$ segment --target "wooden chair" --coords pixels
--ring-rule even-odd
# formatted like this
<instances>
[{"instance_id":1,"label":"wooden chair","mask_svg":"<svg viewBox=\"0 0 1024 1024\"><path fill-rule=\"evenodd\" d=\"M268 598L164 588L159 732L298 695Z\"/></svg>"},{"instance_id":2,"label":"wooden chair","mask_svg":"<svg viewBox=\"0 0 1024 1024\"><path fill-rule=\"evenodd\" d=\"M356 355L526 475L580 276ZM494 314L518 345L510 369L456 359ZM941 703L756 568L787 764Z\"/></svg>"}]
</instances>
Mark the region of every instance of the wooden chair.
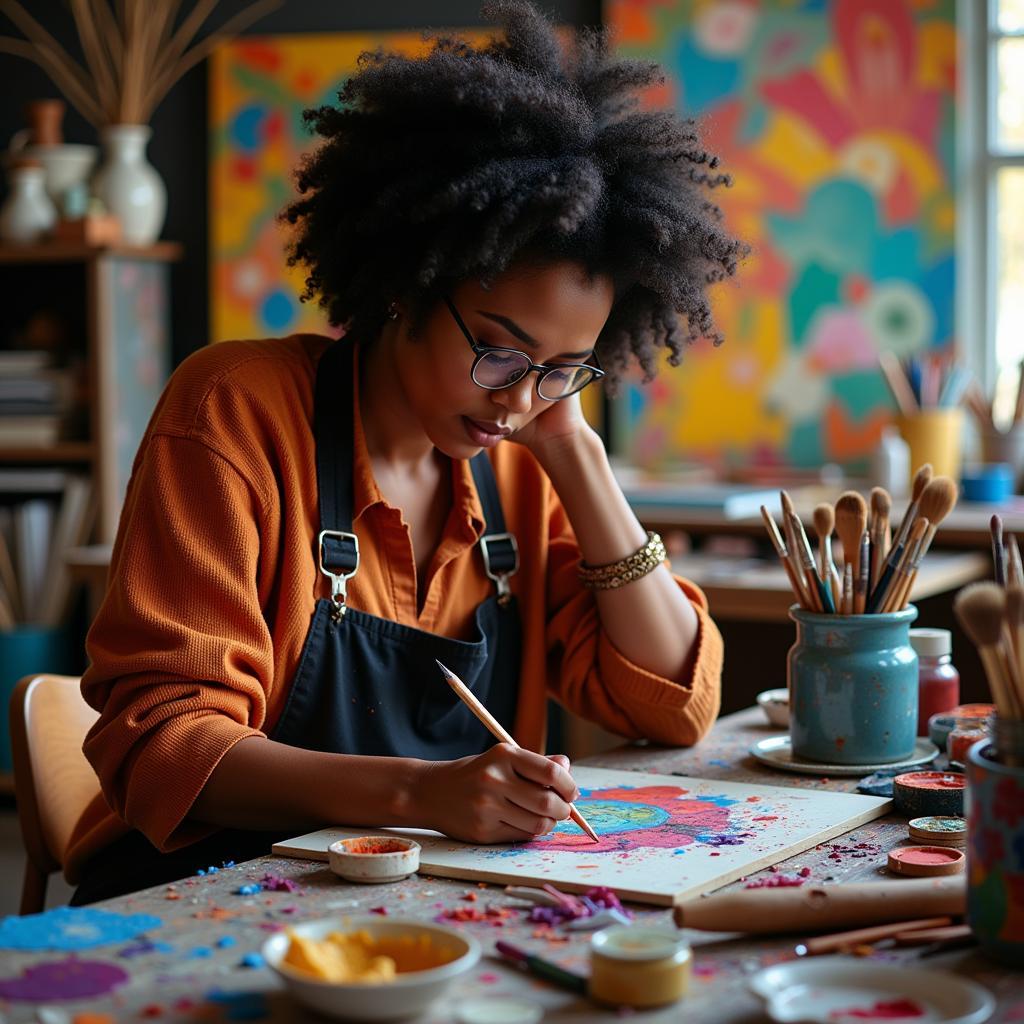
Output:
<instances>
[{"instance_id":1,"label":"wooden chair","mask_svg":"<svg viewBox=\"0 0 1024 1024\"><path fill-rule=\"evenodd\" d=\"M83 700L77 676L29 675L18 681L10 701L10 724L17 808L27 859L20 906L21 915L44 910L48 876L61 868L71 832L82 812L100 790L98 778L82 752L83 740L99 714Z\"/></svg>"}]
</instances>

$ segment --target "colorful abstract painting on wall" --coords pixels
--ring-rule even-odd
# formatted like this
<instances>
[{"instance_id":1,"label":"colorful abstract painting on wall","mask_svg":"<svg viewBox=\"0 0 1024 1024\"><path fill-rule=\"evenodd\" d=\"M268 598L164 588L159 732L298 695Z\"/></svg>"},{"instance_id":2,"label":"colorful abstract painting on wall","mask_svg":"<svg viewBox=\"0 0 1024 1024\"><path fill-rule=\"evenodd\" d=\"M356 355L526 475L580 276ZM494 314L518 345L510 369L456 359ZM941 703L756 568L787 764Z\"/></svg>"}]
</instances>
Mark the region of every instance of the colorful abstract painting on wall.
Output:
<instances>
[{"instance_id":1,"label":"colorful abstract painting on wall","mask_svg":"<svg viewBox=\"0 0 1024 1024\"><path fill-rule=\"evenodd\" d=\"M650 385L631 384L617 406L622 453L645 465L692 458L722 466L856 464L873 449L894 408L875 364L879 350L903 355L950 348L954 341L954 108L956 41L954 0L609 0L604 9L624 55L658 60L669 76L654 99L701 121L709 149L720 156L735 185L716 193L731 229L754 247L737 280L717 288L714 304L725 346L695 345L679 370L668 370Z\"/></svg>"},{"instance_id":2,"label":"colorful abstract painting on wall","mask_svg":"<svg viewBox=\"0 0 1024 1024\"><path fill-rule=\"evenodd\" d=\"M218 47L211 58L209 92L210 168L210 310L211 340L276 336L302 331L332 333L316 302L299 304L305 278L299 269L290 270L285 266L286 229L275 219L294 193L292 171L315 142L303 124L302 113L308 107L336 103L338 88L355 69L359 53L380 47L412 55L428 48L419 32L399 33L346 33L249 37ZM479 34L462 33L472 40L482 38Z\"/></svg>"}]
</instances>

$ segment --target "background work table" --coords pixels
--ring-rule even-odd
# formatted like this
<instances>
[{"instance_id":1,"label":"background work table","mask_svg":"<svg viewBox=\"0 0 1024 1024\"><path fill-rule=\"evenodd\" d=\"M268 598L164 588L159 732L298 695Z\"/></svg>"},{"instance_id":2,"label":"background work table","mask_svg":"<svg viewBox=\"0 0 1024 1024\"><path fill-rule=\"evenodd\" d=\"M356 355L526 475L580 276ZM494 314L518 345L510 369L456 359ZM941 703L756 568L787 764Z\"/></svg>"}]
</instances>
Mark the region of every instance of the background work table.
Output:
<instances>
[{"instance_id":1,"label":"background work table","mask_svg":"<svg viewBox=\"0 0 1024 1024\"><path fill-rule=\"evenodd\" d=\"M79 958L114 963L131 974L131 981L105 998L58 1004L70 1023L76 1014L108 1014L124 1020L304 1020L303 1009L290 1001L269 969L242 966L245 955L257 951L270 933L297 921L385 908L390 916L414 916L430 920L450 910L484 918L454 925L475 934L484 949L483 959L420 1022L452 1022L457 1003L473 995L523 994L545 1005L549 1024L622 1019L622 1013L600 1007L513 970L491 957L495 940L503 938L581 973L587 973L589 933L540 929L522 914L486 919L487 908L511 905L500 888L419 876L385 886L359 886L342 883L321 863L268 857L97 905L98 909L156 915L165 923L147 935L153 949L136 939L82 951ZM690 995L680 1004L632 1015L644 1021L696 1024L751 1024L768 1019L744 982L752 971L789 958L799 936L765 939L687 931L695 956ZM779 773L761 767L745 753L753 742L771 734L758 709L750 709L720 720L704 743L690 750L629 746L587 760L586 764L714 779L851 792L857 781ZM886 852L907 839L906 821L890 815L780 864L778 871L810 870L809 883L883 880ZM1024 976L989 963L973 950L959 950L925 959L920 966L970 977L996 993L1000 1006L992 1021L1024 1021ZM64 959L66 953L16 953L0 952L5 979L35 964ZM253 897L236 894L240 886L261 880L268 872L299 884L299 893L263 891ZM9 1022L36 1021L37 1004L0 1002L0 1012ZM876 950L879 961L917 964L915 949ZM671 927L670 911L633 906L638 919Z\"/></svg>"}]
</instances>

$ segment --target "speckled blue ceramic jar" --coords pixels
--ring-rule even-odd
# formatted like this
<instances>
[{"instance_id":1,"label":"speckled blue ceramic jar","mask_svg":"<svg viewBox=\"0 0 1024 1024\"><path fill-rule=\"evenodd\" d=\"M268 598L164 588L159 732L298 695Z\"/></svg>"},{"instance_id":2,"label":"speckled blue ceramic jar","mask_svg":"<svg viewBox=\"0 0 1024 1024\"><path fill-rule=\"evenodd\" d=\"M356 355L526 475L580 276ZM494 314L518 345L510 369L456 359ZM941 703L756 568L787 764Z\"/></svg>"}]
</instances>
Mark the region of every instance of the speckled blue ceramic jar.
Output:
<instances>
[{"instance_id":1,"label":"speckled blue ceramic jar","mask_svg":"<svg viewBox=\"0 0 1024 1024\"><path fill-rule=\"evenodd\" d=\"M797 630L796 641L787 655L787 675L790 694L790 734L794 758L836 764L872 764L897 761L909 757L915 749L918 706L918 660L909 638L909 626L917 618L917 609L912 606L900 612L844 616L817 614L794 607L789 611Z\"/></svg>"}]
</instances>

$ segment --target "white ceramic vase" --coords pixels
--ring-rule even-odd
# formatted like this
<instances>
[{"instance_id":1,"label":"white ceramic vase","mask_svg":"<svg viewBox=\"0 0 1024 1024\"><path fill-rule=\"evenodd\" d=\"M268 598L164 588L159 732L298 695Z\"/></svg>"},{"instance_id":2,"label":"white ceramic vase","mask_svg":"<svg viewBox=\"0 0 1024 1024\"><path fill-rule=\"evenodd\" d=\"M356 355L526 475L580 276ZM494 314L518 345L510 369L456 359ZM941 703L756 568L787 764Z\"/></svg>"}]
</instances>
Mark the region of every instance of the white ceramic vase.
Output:
<instances>
[{"instance_id":1,"label":"white ceramic vase","mask_svg":"<svg viewBox=\"0 0 1024 1024\"><path fill-rule=\"evenodd\" d=\"M0 240L17 244L28 244L38 241L48 233L57 219L57 212L45 189L45 172L41 166L15 166L8 171L9 193L0 210Z\"/></svg>"},{"instance_id":2,"label":"white ceramic vase","mask_svg":"<svg viewBox=\"0 0 1024 1024\"><path fill-rule=\"evenodd\" d=\"M146 146L152 133L148 126L123 124L105 127L100 134L104 149L104 159L93 180L93 192L121 222L123 242L133 245L149 245L158 238L163 227L166 213L166 188L159 174L146 158Z\"/></svg>"}]
</instances>

